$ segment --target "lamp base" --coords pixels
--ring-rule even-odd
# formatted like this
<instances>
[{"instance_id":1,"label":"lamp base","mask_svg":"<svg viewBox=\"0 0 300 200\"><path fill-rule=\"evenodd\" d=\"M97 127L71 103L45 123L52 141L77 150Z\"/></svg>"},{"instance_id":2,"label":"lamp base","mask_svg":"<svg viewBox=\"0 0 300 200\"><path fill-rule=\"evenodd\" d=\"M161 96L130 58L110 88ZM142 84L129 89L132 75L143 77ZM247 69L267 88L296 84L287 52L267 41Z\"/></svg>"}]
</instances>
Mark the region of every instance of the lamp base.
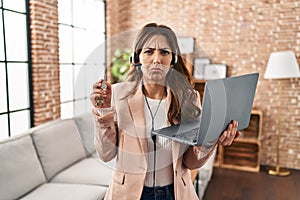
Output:
<instances>
[{"instance_id":1,"label":"lamp base","mask_svg":"<svg viewBox=\"0 0 300 200\"><path fill-rule=\"evenodd\" d=\"M278 166L274 167L271 167L267 169L269 175L278 176L286 176L290 175L290 171L289 171L286 169L281 168Z\"/></svg>"}]
</instances>

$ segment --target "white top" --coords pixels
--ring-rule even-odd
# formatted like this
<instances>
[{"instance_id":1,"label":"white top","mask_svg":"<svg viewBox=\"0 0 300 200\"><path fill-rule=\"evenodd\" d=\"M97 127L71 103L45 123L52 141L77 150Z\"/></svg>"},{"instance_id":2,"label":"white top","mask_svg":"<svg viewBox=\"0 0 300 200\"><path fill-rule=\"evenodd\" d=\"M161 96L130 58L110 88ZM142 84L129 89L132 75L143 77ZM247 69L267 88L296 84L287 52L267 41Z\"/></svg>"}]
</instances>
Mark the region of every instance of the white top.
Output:
<instances>
[{"instance_id":1,"label":"white top","mask_svg":"<svg viewBox=\"0 0 300 200\"><path fill-rule=\"evenodd\" d=\"M172 143L171 139L165 138L157 135L156 144L156 165L155 169L156 171L156 175L155 186L163 186L168 185L173 183L172 155ZM148 108L146 101L144 101L144 110L146 122L146 131L148 142L148 168L144 185L149 187L153 187L153 179L154 159L154 155L153 151L154 147L152 138L151 137L152 121L151 114ZM147 98L149 105L150 109L154 116L154 129L159 129L167 126L167 111L168 113L167 99L163 99L159 105L160 100L153 99ZM156 110L157 112L155 116Z\"/></svg>"}]
</instances>

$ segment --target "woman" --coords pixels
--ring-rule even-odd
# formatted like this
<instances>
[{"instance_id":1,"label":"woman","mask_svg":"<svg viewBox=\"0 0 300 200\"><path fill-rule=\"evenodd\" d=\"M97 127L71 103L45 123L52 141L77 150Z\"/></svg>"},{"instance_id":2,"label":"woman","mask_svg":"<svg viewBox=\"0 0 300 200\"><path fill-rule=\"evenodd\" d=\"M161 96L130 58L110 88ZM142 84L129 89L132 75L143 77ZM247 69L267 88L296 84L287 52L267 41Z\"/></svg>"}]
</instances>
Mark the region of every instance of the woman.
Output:
<instances>
[{"instance_id":1,"label":"woman","mask_svg":"<svg viewBox=\"0 0 300 200\"><path fill-rule=\"evenodd\" d=\"M152 23L146 25L139 31L134 44L134 53L131 59L131 69L125 82L112 85L101 80L94 84L91 100L95 107L93 111L95 118L95 147L100 158L106 162L116 157L116 169L113 175L113 179L106 195L106 199L175 199L179 200L188 199L198 199L191 180L190 170L201 167L211 155L216 146L209 149L199 146L190 146L158 136L156 137L151 136L151 130L157 129L191 120L198 118L201 112L199 94L191 87L191 78L180 53L175 33L167 26ZM234 138L241 134L237 131L237 122L233 121L220 137L217 143L225 146L231 144Z\"/></svg>"}]
</instances>

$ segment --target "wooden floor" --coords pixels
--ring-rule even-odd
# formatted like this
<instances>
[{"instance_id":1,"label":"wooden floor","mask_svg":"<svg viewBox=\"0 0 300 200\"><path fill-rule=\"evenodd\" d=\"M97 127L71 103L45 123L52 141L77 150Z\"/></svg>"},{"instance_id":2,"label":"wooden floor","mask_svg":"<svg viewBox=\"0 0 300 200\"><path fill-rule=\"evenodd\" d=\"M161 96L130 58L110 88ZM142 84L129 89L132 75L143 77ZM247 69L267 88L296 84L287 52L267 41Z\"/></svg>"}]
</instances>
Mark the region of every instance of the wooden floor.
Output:
<instances>
[{"instance_id":1,"label":"wooden floor","mask_svg":"<svg viewBox=\"0 0 300 200\"><path fill-rule=\"evenodd\" d=\"M284 177L271 176L266 173L265 167L261 167L261 171L259 173L240 171L228 169L220 168L214 168L212 178L208 185L204 195L203 200L300 200L300 170L291 170L291 175Z\"/></svg>"}]
</instances>

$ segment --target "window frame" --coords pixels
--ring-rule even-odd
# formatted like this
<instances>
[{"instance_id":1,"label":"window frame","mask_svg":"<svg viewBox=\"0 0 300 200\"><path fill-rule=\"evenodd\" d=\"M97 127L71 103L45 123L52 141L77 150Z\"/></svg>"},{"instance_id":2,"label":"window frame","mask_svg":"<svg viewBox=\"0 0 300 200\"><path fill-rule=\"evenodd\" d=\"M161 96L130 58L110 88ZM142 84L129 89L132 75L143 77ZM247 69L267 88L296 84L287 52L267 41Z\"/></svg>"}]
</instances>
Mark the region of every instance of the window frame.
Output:
<instances>
[{"instance_id":1,"label":"window frame","mask_svg":"<svg viewBox=\"0 0 300 200\"><path fill-rule=\"evenodd\" d=\"M30 22L29 1L25 0L24 1L25 8L24 12L4 7L3 0L0 0L0 6L2 21L2 30L1 34L3 35L3 46L4 60L0 60L0 64L1 62L4 66L5 76L6 99L4 100L6 105L6 111L0 112L0 116L7 116L7 131L8 135L4 136L4 138L8 138L19 133L12 133L11 115L22 112L27 110L30 113L27 119L29 123L28 125L28 129L34 126L34 120L33 115L34 111L33 95L32 70L31 53L31 41ZM7 53L7 43L5 19L5 12L9 12L17 14L24 15L25 17L25 23L21 25L25 25L26 37L27 53L26 60L8 60ZM16 63L17 64L21 63L27 65L26 69L27 73L27 77L26 77L28 85L28 107L26 107L15 109L10 109L10 99L9 80L8 65Z\"/></svg>"},{"instance_id":2,"label":"window frame","mask_svg":"<svg viewBox=\"0 0 300 200\"><path fill-rule=\"evenodd\" d=\"M58 24L59 28L64 27L64 30L70 29L70 35L72 36L71 41L71 45L72 50L71 54L72 58L68 58L62 57L65 60L61 60L61 56L64 54L60 51L59 59L60 76L63 75L62 70L68 70L72 71L72 77L67 78L72 79L72 83L70 83L73 87L72 98L66 99L62 99L62 94L65 90L62 91L62 87L64 87L61 80L62 77L60 77L60 93L61 91L60 98L60 112L61 118L67 118L74 117L83 113L78 112L76 104L84 103L85 107L84 109L86 114L89 110L88 111L87 101L89 101L89 96L83 96L78 97L74 90L76 86L75 77L77 68L81 66L86 68L87 64L85 61L79 62L75 55L76 51L75 47L77 43L75 41L76 35L82 31L86 31L85 27L83 27L80 23L76 23L74 15L75 6L73 4L74 0L70 0L68 3L71 8L71 16L67 16L67 17L62 19L66 19L71 22L69 24L65 21L60 21L59 16L58 19L59 19ZM106 0L96 0L103 3L103 10L104 8L103 15L103 23L104 27L103 32L99 33L103 35L98 36L103 38L104 44L106 41ZM72 106L71 113L68 115L64 114L64 106ZM104 59L103 66L105 72L106 70L106 48L104 51ZM60 43L62 38L59 37ZM106 77L106 72L103 76ZM59 2L58 4L58 11L59 9ZM60 36L60 30L59 29L59 36ZM83 32L86 33L92 33L90 32ZM100 32L96 32L97 34ZM106 46L106 44L103 45Z\"/></svg>"}]
</instances>

